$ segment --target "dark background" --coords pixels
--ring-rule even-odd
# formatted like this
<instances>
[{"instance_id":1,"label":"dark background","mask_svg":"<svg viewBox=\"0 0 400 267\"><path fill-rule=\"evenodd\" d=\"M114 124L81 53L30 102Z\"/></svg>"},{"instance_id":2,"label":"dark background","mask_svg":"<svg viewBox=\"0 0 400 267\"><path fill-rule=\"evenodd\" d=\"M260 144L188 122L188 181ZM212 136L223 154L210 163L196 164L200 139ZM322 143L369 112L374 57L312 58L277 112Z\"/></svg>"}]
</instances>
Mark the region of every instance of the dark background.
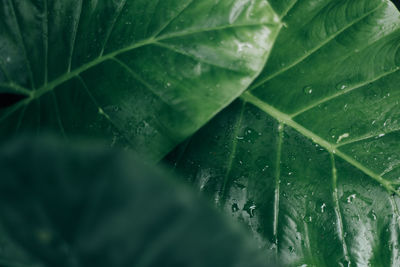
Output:
<instances>
[{"instance_id":1,"label":"dark background","mask_svg":"<svg viewBox=\"0 0 400 267\"><path fill-rule=\"evenodd\" d=\"M400 11L400 0L392 0L393 3L394 1L394 3Z\"/></svg>"}]
</instances>

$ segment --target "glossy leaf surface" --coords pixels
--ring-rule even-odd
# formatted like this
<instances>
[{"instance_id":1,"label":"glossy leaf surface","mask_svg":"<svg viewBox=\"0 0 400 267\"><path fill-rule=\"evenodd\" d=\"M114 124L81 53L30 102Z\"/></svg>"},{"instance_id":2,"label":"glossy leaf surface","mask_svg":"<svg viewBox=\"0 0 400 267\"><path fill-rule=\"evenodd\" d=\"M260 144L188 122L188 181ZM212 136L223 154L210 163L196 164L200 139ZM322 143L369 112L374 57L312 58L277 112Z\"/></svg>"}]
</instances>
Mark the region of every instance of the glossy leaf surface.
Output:
<instances>
[{"instance_id":1,"label":"glossy leaf surface","mask_svg":"<svg viewBox=\"0 0 400 267\"><path fill-rule=\"evenodd\" d=\"M278 18L266 0L225 1L173 0L109 0L95 1L73 0L1 0L0 13L0 136L11 136L18 132L54 131L65 137L76 134L104 138L112 145L128 146L137 151L147 153L152 160L158 159L205 123L215 114L244 91L263 67L280 25ZM25 96L24 101L6 101L12 94Z\"/></svg>"},{"instance_id":2,"label":"glossy leaf surface","mask_svg":"<svg viewBox=\"0 0 400 267\"><path fill-rule=\"evenodd\" d=\"M234 218L245 223L252 230L259 245L267 250L273 250L286 266L400 266L400 221L398 189L400 178L400 14L390 1L313 1L302 1L270 1L282 16L286 27L282 29L266 67L259 78L241 98L220 114L208 125L167 158L184 177Z\"/></svg>"},{"instance_id":3,"label":"glossy leaf surface","mask_svg":"<svg viewBox=\"0 0 400 267\"><path fill-rule=\"evenodd\" d=\"M0 155L0 266L14 267L19 266L50 266L105 266L109 267L132 266L191 266L195 267L224 266L262 267L268 265L266 255L261 255L239 228L230 224L205 202L194 197L192 192L174 183L161 173L139 164L135 158L121 153L87 145L71 146L61 145L53 140L27 138L1 148Z\"/></svg>"}]
</instances>

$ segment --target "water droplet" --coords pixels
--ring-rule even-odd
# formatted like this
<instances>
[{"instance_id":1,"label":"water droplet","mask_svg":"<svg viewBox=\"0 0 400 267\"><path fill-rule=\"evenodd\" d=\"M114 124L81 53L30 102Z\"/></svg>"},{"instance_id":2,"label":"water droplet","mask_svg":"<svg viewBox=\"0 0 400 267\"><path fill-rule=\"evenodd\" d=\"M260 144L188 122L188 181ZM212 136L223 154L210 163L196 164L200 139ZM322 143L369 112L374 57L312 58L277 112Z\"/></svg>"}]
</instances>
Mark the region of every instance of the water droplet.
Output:
<instances>
[{"instance_id":1,"label":"water droplet","mask_svg":"<svg viewBox=\"0 0 400 267\"><path fill-rule=\"evenodd\" d=\"M6 60L6 62L11 62L11 57L7 57Z\"/></svg>"},{"instance_id":2,"label":"water droplet","mask_svg":"<svg viewBox=\"0 0 400 267\"><path fill-rule=\"evenodd\" d=\"M368 217L375 221L376 219L377 221L377 217L374 211L375 210L371 210L368 214Z\"/></svg>"},{"instance_id":3,"label":"water droplet","mask_svg":"<svg viewBox=\"0 0 400 267\"><path fill-rule=\"evenodd\" d=\"M343 81L341 82L336 85L336 89L339 90L346 90L344 89L348 88L348 81Z\"/></svg>"},{"instance_id":4,"label":"water droplet","mask_svg":"<svg viewBox=\"0 0 400 267\"><path fill-rule=\"evenodd\" d=\"M321 211L323 214L325 207L326 209L326 205L324 202L321 207Z\"/></svg>"},{"instance_id":5,"label":"water droplet","mask_svg":"<svg viewBox=\"0 0 400 267\"><path fill-rule=\"evenodd\" d=\"M232 204L232 208L231 206L232 212L237 212L239 209L238 205L236 204L238 203L236 203Z\"/></svg>"},{"instance_id":6,"label":"water droplet","mask_svg":"<svg viewBox=\"0 0 400 267\"><path fill-rule=\"evenodd\" d=\"M329 131L329 135L333 138L331 139L335 139L336 135L338 134L338 130L335 128L331 128Z\"/></svg>"},{"instance_id":7,"label":"water droplet","mask_svg":"<svg viewBox=\"0 0 400 267\"><path fill-rule=\"evenodd\" d=\"M243 208L250 216L251 217L255 216L254 215L254 211L256 208L256 206L254 202L250 200L248 201L247 201Z\"/></svg>"},{"instance_id":8,"label":"water droplet","mask_svg":"<svg viewBox=\"0 0 400 267\"><path fill-rule=\"evenodd\" d=\"M387 119L384 123L383 126L385 127L389 124L391 123L391 119Z\"/></svg>"},{"instance_id":9,"label":"water droplet","mask_svg":"<svg viewBox=\"0 0 400 267\"><path fill-rule=\"evenodd\" d=\"M347 202L350 203L356 198L356 194L353 194L348 197L347 198Z\"/></svg>"},{"instance_id":10,"label":"water droplet","mask_svg":"<svg viewBox=\"0 0 400 267\"><path fill-rule=\"evenodd\" d=\"M303 88L303 93L307 95L312 94L313 90L314 89L310 86L307 86Z\"/></svg>"},{"instance_id":11,"label":"water droplet","mask_svg":"<svg viewBox=\"0 0 400 267\"><path fill-rule=\"evenodd\" d=\"M341 135L340 135L336 143L338 143L345 138L348 138L349 137L349 133L345 133Z\"/></svg>"}]
</instances>

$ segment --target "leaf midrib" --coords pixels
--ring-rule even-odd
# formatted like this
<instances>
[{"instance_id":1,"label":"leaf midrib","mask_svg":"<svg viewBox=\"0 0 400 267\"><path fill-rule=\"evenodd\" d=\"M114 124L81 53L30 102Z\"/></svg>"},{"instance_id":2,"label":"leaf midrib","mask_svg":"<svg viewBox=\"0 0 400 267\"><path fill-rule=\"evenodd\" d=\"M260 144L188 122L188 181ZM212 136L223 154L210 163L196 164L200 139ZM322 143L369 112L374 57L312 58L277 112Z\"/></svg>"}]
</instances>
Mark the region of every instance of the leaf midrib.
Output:
<instances>
[{"instance_id":1,"label":"leaf midrib","mask_svg":"<svg viewBox=\"0 0 400 267\"><path fill-rule=\"evenodd\" d=\"M395 190L391 183L378 174L373 171L362 164L349 155L339 150L339 145L330 143L326 140L293 120L291 116L287 114L280 111L274 107L264 102L258 98L247 91L240 98L246 102L252 104L266 113L281 123L290 127L294 129L307 138L312 140L315 143L326 149L328 152L340 157L347 162L361 171L380 184L387 190L391 192L395 193L400 196L399 192Z\"/></svg>"},{"instance_id":2,"label":"leaf midrib","mask_svg":"<svg viewBox=\"0 0 400 267\"><path fill-rule=\"evenodd\" d=\"M164 35L159 37L151 37L135 43L131 45L126 47L107 54L100 56L93 60L89 62L84 64L77 68L64 74L53 80L47 84L35 90L31 90L27 88L14 83L6 84L1 86L12 88L18 88L20 92L27 94L31 100L38 98L44 94L52 90L66 81L85 71L119 55L133 50L142 47L149 45L156 44L159 42L169 39L177 38L201 33L215 31L223 30L233 28L246 27L250 27L264 25L271 25L268 23L250 23L248 24L238 24L228 25L204 29L200 29L192 31L185 31L169 34Z\"/></svg>"}]
</instances>

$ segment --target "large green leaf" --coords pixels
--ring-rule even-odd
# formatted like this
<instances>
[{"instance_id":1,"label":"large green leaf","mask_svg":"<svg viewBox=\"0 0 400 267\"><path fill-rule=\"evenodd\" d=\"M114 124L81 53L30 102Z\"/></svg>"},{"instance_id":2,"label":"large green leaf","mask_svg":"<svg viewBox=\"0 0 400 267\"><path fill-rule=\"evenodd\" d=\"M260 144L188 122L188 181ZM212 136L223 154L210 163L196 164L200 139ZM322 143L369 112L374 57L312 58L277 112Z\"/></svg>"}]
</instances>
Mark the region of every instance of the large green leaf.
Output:
<instances>
[{"instance_id":1,"label":"large green leaf","mask_svg":"<svg viewBox=\"0 0 400 267\"><path fill-rule=\"evenodd\" d=\"M0 111L0 136L11 136L17 132L50 130L68 136L76 134L106 138L109 143L129 146L135 150L148 153L152 159L160 158L178 143L194 132L215 114L243 92L262 69L280 26L279 19L266 0L223 1L205 0L113 0L93 1L75 0L2 0L0 6L0 103L7 104L6 98L18 94L27 97L8 108Z\"/></svg>"},{"instance_id":2,"label":"large green leaf","mask_svg":"<svg viewBox=\"0 0 400 267\"><path fill-rule=\"evenodd\" d=\"M53 140L25 138L1 148L0 155L0 266L12 267L45 266L51 267L60 266L77 267L81 266L112 267L132 266L143 267L158 266L190 267L229 266L258 267L267 266L267 257L260 255L249 239L236 227L224 219L205 202L194 197L193 193L170 181L161 173L141 165L133 157L121 153L87 145L71 146L62 145Z\"/></svg>"},{"instance_id":3,"label":"large green leaf","mask_svg":"<svg viewBox=\"0 0 400 267\"><path fill-rule=\"evenodd\" d=\"M169 157L183 177L195 185L225 211L249 226L261 247L274 250L284 263L291 266L400 266L400 200L397 189L400 181L400 14L390 1L308 0L304 1L272 1L272 5L283 15L286 27L281 31L266 67L258 79L242 97Z\"/></svg>"}]
</instances>

